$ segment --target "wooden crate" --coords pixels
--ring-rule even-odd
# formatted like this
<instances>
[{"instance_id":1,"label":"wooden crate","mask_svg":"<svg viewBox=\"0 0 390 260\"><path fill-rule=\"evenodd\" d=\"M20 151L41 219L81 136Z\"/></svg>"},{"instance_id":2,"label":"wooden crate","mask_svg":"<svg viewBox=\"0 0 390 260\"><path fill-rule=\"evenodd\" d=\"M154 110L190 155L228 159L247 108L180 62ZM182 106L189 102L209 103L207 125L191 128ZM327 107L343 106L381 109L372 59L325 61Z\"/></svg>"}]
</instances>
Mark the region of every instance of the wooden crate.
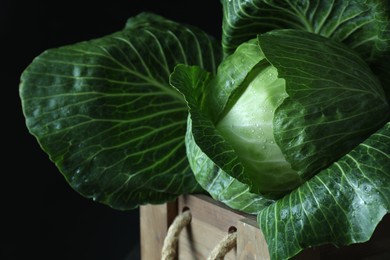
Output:
<instances>
[{"instance_id":1,"label":"wooden crate","mask_svg":"<svg viewBox=\"0 0 390 260\"><path fill-rule=\"evenodd\" d=\"M150 205L142 206L140 210L141 238L141 256L142 260L160 260L162 245L168 229L177 214L186 209L190 209L192 216L192 221L180 234L178 249L178 260L198 260L207 259L207 257L216 245L229 231L233 226L237 231L237 245L235 249L230 251L225 258L226 260L245 259L269 259L269 255L267 245L261 232L257 225L255 216L248 215L231 209L205 195L189 195L179 197L177 201L161 205ZM348 259L360 259L371 260L390 259L390 218L387 216L385 221L379 225L380 232L376 232L370 242L346 247L339 249L332 246L323 246L312 249L307 249L292 259L301 260L309 259L314 260L319 259L323 260Z\"/></svg>"}]
</instances>

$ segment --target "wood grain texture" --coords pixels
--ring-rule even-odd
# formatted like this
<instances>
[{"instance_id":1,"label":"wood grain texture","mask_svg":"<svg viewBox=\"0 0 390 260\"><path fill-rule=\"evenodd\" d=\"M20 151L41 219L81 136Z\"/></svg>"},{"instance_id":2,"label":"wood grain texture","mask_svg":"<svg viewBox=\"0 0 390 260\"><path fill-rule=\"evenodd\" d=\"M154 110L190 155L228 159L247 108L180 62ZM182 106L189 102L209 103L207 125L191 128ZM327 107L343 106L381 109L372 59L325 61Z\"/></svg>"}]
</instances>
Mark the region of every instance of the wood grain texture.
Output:
<instances>
[{"instance_id":1,"label":"wood grain texture","mask_svg":"<svg viewBox=\"0 0 390 260\"><path fill-rule=\"evenodd\" d=\"M160 205L149 205L141 207L141 260L160 260L162 246L169 227L176 215L180 214L185 209L189 209L192 216L191 223L183 229L179 237L178 250L178 260L203 260L207 258L212 250L226 235L234 227L237 231L237 246L226 255L225 260L253 260L269 260L269 254L264 236L258 227L255 216L235 211L205 195L189 195L179 197L177 202ZM316 260L353 259L390 259L389 239L390 229L390 215L387 215L379 226L370 242L337 248L327 245L306 249L291 259L298 260Z\"/></svg>"},{"instance_id":2,"label":"wood grain texture","mask_svg":"<svg viewBox=\"0 0 390 260\"><path fill-rule=\"evenodd\" d=\"M240 220L246 218L250 218L254 219L254 217L243 213L234 211L207 196L201 195L195 196L183 196L179 198L178 203L179 211L188 207L192 214L192 222L181 234L179 241L179 259L193 260L198 259L207 259L207 258L212 250L226 235L232 227L237 228L237 225ZM237 247L228 253L225 257L226 260L231 260L236 259L237 253Z\"/></svg>"},{"instance_id":3,"label":"wood grain texture","mask_svg":"<svg viewBox=\"0 0 390 260\"><path fill-rule=\"evenodd\" d=\"M255 220L250 218L245 218L247 219L242 219L238 222L237 227L237 259L253 260L256 259L270 259L270 258L266 242L262 233L261 233Z\"/></svg>"},{"instance_id":4,"label":"wood grain texture","mask_svg":"<svg viewBox=\"0 0 390 260\"><path fill-rule=\"evenodd\" d=\"M167 204L159 205L145 205L140 207L140 229L141 259L148 260L161 260L161 252L166 235L169 227L173 220L177 214L177 202L172 202Z\"/></svg>"}]
</instances>

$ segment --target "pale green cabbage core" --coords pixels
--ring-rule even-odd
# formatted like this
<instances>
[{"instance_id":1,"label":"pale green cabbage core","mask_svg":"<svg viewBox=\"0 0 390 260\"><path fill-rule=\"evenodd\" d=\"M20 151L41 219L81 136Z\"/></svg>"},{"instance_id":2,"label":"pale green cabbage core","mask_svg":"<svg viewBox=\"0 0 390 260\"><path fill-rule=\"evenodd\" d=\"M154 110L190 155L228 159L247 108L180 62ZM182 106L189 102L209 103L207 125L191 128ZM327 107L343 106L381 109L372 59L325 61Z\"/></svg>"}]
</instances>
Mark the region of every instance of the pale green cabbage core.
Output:
<instances>
[{"instance_id":1,"label":"pale green cabbage core","mask_svg":"<svg viewBox=\"0 0 390 260\"><path fill-rule=\"evenodd\" d=\"M273 132L273 123L274 113L276 109L288 95L285 90L285 80L278 77L277 69L272 66L259 68L259 73L248 82L244 83L248 86L243 86L245 89L234 105L230 109L219 121L216 127L224 137L234 148L244 167L246 176L254 182L251 183L256 192L276 194L285 192L294 188L301 182L299 175L286 160L281 150L275 140Z\"/></svg>"}]
</instances>

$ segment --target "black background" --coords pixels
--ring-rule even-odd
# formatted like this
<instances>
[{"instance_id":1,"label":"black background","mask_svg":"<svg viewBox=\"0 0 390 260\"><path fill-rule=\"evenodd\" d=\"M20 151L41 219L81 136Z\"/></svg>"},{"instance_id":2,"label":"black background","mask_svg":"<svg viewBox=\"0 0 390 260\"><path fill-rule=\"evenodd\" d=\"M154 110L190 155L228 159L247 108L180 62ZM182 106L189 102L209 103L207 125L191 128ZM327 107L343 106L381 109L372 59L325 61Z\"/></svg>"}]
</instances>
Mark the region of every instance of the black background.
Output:
<instances>
[{"instance_id":1,"label":"black background","mask_svg":"<svg viewBox=\"0 0 390 260\"><path fill-rule=\"evenodd\" d=\"M179 22L196 25L220 40L222 12L219 0L187 1L154 0L100 1L33 1L1 0L0 5L1 102L1 134L2 140L1 201L0 208L1 236L0 259L138 259L137 252L139 245L139 215L138 210L124 212L118 211L83 198L70 188L62 176L41 149L36 141L27 131L21 109L18 88L20 75L32 59L47 49L103 36L122 29L127 19L143 11L153 12Z\"/></svg>"},{"instance_id":2,"label":"black background","mask_svg":"<svg viewBox=\"0 0 390 260\"><path fill-rule=\"evenodd\" d=\"M144 11L153 12L172 20L197 26L220 39L222 12L219 0L180 1L168 0L85 1L80 0L42 1L0 0L0 76L1 136L0 205L0 260L38 259L69 260L135 260L139 259L139 214L137 209L125 212L118 211L84 198L71 189L54 165L40 148L34 137L29 134L23 118L18 91L19 79L22 72L35 57L47 49L103 36L122 29L127 19ZM388 240L384 243L377 238L390 232L389 214L385 221L378 226L378 230L369 243L347 247L340 250L350 256L354 252L361 255L358 259L388 247Z\"/></svg>"}]
</instances>

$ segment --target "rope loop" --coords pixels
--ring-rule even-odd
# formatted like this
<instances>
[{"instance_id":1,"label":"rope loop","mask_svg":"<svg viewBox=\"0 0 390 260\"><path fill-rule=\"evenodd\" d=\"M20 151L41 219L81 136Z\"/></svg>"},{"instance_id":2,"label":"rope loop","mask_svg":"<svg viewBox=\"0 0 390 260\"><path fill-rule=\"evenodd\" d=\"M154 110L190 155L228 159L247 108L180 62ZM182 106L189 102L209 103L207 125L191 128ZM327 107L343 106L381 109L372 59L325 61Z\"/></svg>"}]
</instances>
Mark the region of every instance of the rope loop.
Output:
<instances>
[{"instance_id":1,"label":"rope loop","mask_svg":"<svg viewBox=\"0 0 390 260\"><path fill-rule=\"evenodd\" d=\"M167 235L164 240L162 251L162 255L161 260L175 260L177 256L177 249L178 241L180 233L184 227L188 225L191 221L192 216L189 210L185 210L183 213L177 216L176 217L171 225L168 230Z\"/></svg>"},{"instance_id":2,"label":"rope loop","mask_svg":"<svg viewBox=\"0 0 390 260\"><path fill-rule=\"evenodd\" d=\"M177 257L178 240L179 240L180 233L184 227L190 224L192 218L191 214L189 210L185 210L175 218L168 230L167 235L164 240L162 251L162 255L161 260L175 260ZM237 240L237 233L235 229L233 232L229 232L214 248L211 252L207 260L223 260L226 254L236 246Z\"/></svg>"},{"instance_id":3,"label":"rope loop","mask_svg":"<svg viewBox=\"0 0 390 260\"><path fill-rule=\"evenodd\" d=\"M226 254L236 246L237 240L237 232L231 232L226 235L214 248L211 252L207 260L223 260Z\"/></svg>"}]
</instances>

